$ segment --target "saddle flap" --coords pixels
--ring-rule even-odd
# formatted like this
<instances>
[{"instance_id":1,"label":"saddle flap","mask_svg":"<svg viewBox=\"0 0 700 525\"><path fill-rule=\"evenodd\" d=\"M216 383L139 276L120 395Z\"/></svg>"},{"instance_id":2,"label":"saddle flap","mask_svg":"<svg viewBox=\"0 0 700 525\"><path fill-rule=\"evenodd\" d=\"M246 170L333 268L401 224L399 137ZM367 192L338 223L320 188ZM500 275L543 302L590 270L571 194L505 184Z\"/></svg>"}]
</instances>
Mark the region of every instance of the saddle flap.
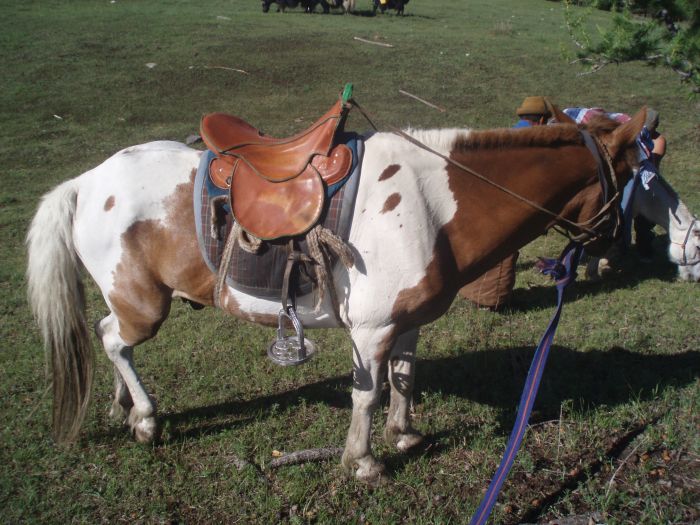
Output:
<instances>
[{"instance_id":1,"label":"saddle flap","mask_svg":"<svg viewBox=\"0 0 700 525\"><path fill-rule=\"evenodd\" d=\"M302 132L288 138L280 139L266 136L258 130L238 117L221 113L206 114L202 119L200 127L201 135L207 147L233 164L237 158L245 163L259 176L271 181L285 181L302 173L314 155L328 155L331 149L336 129L342 120L344 108L341 98L327 112L310 127Z\"/></svg>"},{"instance_id":2,"label":"saddle flap","mask_svg":"<svg viewBox=\"0 0 700 525\"><path fill-rule=\"evenodd\" d=\"M258 176L247 163L240 162L232 178L229 196L234 217L245 231L263 240L272 240L284 237L290 237L304 234L314 226L320 218L325 200L325 191L324 184L316 170L309 166L298 176L292 179L280 182L271 182Z\"/></svg>"}]
</instances>

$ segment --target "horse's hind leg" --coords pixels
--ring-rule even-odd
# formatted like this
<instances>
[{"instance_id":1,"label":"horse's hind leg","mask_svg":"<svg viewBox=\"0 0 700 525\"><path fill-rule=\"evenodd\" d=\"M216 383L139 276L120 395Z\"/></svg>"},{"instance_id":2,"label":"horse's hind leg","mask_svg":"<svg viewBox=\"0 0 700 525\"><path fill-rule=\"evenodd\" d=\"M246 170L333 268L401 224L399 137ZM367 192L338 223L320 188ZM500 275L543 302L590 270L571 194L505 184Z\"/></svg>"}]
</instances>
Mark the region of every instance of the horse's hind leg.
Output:
<instances>
[{"instance_id":1,"label":"horse's hind leg","mask_svg":"<svg viewBox=\"0 0 700 525\"><path fill-rule=\"evenodd\" d=\"M98 335L101 339L107 355L114 365L115 383L115 397L109 414L113 417L121 419L130 427L136 440L142 443L152 442L156 438L158 431L155 402L147 393L135 369L133 361L133 348L123 340L120 334L120 326L117 318L113 312L101 321L96 329Z\"/></svg>"},{"instance_id":2,"label":"horse's hind leg","mask_svg":"<svg viewBox=\"0 0 700 525\"><path fill-rule=\"evenodd\" d=\"M419 330L415 329L401 335L397 340L390 354L388 375L391 390L390 403L384 434L385 439L389 444L393 444L401 451L406 451L422 442L423 436L410 425L410 404L413 391L415 368L416 348Z\"/></svg>"},{"instance_id":3,"label":"horse's hind leg","mask_svg":"<svg viewBox=\"0 0 700 525\"><path fill-rule=\"evenodd\" d=\"M116 366L113 366L114 380L114 390L115 392L112 406L109 413L110 417L117 422L124 423L128 417L132 407L134 406L133 400L124 380ZM109 323L114 314L109 314L111 315L96 323L94 327L98 339L103 340L104 332L102 328L102 323Z\"/></svg>"}]
</instances>

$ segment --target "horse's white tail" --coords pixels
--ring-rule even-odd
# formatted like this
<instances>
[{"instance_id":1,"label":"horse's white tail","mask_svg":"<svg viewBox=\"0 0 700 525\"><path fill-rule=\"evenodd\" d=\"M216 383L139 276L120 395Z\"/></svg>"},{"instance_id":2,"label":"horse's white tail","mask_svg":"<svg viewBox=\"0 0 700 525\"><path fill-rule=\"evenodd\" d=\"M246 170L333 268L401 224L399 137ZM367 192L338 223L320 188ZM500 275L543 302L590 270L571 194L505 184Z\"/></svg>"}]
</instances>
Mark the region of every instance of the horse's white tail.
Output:
<instances>
[{"instance_id":1,"label":"horse's white tail","mask_svg":"<svg viewBox=\"0 0 700 525\"><path fill-rule=\"evenodd\" d=\"M53 393L53 430L55 438L59 443L75 441L86 413L93 379L94 355L91 346L85 314L83 285L81 275L82 266L75 249L73 239L73 220L76 208L78 188L77 179L62 184L44 196L31 224L27 237L28 257L27 273L29 302L43 336L48 368L50 362Z\"/></svg>"}]
</instances>

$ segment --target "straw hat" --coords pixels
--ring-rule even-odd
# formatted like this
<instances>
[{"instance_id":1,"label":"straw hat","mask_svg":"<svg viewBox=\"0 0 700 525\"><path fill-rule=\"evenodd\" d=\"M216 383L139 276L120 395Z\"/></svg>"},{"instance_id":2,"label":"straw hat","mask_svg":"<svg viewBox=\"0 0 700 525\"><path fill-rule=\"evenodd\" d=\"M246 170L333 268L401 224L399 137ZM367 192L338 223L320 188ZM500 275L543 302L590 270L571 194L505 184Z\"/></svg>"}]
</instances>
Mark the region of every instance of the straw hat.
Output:
<instances>
[{"instance_id":1,"label":"straw hat","mask_svg":"<svg viewBox=\"0 0 700 525\"><path fill-rule=\"evenodd\" d=\"M516 113L518 116L527 115L542 115L548 118L551 116L551 105L545 97L541 96L531 96L525 98L521 106L517 108Z\"/></svg>"}]
</instances>

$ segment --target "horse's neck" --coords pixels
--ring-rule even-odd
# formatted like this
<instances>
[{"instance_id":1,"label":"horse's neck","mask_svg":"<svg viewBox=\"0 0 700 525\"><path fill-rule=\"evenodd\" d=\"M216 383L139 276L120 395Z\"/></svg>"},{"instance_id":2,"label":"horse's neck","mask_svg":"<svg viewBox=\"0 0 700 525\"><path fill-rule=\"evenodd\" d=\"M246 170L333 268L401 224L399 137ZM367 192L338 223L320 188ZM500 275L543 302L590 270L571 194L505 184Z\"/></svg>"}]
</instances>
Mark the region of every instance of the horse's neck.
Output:
<instances>
[{"instance_id":1,"label":"horse's neck","mask_svg":"<svg viewBox=\"0 0 700 525\"><path fill-rule=\"evenodd\" d=\"M474 150L455 157L457 161L478 171L501 188L496 188L464 172L453 177L451 185L458 203L457 226L451 230L452 245L466 248L457 254L458 269L466 268L471 264L483 265L490 262L494 263L530 242L546 231L558 214L574 222L581 222L580 214L590 217L599 209L599 189L597 185L587 185L591 181L597 180L589 168L583 168L590 159L589 151L582 147L563 152L539 148L525 149L496 149ZM566 168L555 173L550 165ZM551 162L542 162L543 151Z\"/></svg>"}]
</instances>

